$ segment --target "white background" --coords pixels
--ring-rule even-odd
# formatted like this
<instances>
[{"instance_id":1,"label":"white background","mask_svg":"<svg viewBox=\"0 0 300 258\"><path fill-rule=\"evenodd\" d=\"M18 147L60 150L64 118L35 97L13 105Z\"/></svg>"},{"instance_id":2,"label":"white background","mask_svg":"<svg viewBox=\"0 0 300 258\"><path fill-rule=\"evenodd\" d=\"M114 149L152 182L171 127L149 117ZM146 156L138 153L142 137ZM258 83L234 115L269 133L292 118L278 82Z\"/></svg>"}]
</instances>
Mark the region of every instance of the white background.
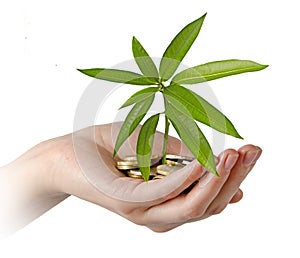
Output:
<instances>
[{"instance_id":1,"label":"white background","mask_svg":"<svg viewBox=\"0 0 300 258\"><path fill-rule=\"evenodd\" d=\"M0 257L111 257L215 257L299 257L300 222L299 201L299 113L300 107L298 90L299 86L299 28L300 20L296 1L263 1L259 0L245 1L191 1L164 1L160 0L144 1L89 1L26 1L22 2L8 1L0 4L1 47L0 52L0 116L1 120L0 137L0 167L9 162L40 141L72 132L75 110L79 99L91 80L78 72L74 68L109 67L131 58L131 38L135 34L152 56L160 56L175 34L186 24L208 12L205 22L199 37L185 59L184 63L191 66L210 61L232 58L251 59L271 66L264 71L227 78L210 83L222 107L222 111L230 118L244 137L244 142L227 137L225 146L237 148L245 143L260 145L264 152L255 169L242 186L245 195L241 203L230 206L220 215L199 222L186 225L167 233L159 234L133 224L120 217L93 204L71 197L14 235L0 242ZM99 122L112 122L115 105L110 112L100 114Z\"/></svg>"}]
</instances>

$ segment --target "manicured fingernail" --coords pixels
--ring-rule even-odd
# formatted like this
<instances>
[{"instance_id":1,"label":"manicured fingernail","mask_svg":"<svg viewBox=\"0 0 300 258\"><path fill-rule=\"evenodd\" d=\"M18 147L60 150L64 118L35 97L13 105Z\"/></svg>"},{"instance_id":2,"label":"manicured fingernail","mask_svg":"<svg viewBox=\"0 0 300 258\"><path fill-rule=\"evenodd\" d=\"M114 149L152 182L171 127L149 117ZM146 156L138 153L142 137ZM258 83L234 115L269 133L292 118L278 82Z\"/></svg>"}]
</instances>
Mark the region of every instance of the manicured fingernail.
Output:
<instances>
[{"instance_id":1,"label":"manicured fingernail","mask_svg":"<svg viewBox=\"0 0 300 258\"><path fill-rule=\"evenodd\" d=\"M227 156L227 160L226 158L224 166L226 172L230 172L230 171L236 163L237 160L239 156L238 154L230 154Z\"/></svg>"},{"instance_id":2,"label":"manicured fingernail","mask_svg":"<svg viewBox=\"0 0 300 258\"><path fill-rule=\"evenodd\" d=\"M250 166L254 164L260 156L261 152L262 152L261 149L256 149L258 150L254 150L246 153L246 155L244 157L243 164L246 166Z\"/></svg>"}]
</instances>

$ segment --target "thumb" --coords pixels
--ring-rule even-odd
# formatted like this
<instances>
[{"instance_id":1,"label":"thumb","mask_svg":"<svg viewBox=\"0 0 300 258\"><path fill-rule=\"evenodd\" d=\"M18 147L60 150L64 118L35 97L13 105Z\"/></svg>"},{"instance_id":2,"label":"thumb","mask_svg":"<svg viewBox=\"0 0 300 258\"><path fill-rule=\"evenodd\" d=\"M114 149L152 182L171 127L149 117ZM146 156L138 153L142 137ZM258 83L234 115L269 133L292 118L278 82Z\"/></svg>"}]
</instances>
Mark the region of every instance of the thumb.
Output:
<instances>
[{"instance_id":1,"label":"thumb","mask_svg":"<svg viewBox=\"0 0 300 258\"><path fill-rule=\"evenodd\" d=\"M203 166L202 167L196 159L194 161L177 171L170 174L166 177L158 180L154 180L146 182L143 182L137 185L136 186L130 197L130 202L143 202L146 206L159 204L175 197L181 193L192 184L202 176L206 171Z\"/></svg>"}]
</instances>

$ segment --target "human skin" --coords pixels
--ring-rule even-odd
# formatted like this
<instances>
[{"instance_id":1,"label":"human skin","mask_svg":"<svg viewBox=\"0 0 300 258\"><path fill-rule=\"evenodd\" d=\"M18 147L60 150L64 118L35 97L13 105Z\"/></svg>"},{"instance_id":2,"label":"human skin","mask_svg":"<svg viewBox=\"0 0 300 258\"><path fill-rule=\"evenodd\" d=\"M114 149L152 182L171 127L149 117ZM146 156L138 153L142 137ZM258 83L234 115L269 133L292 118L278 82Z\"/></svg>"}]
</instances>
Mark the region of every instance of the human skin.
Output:
<instances>
[{"instance_id":1,"label":"human skin","mask_svg":"<svg viewBox=\"0 0 300 258\"><path fill-rule=\"evenodd\" d=\"M135 179L126 177L115 168L115 161L112 157L114 144L111 135L112 127L120 128L120 124L108 124L85 128L74 133L48 140L37 145L9 164L0 169L0 204L2 208L0 216L0 232L11 233L23 227L71 195L75 196L98 205L118 214L139 225L145 226L156 232L165 232L189 222L197 221L222 212L229 203L236 203L242 199L243 194L239 187L253 167L263 151L259 147L252 145L245 145L238 150L230 149L224 150L216 159L219 178L208 172L195 160L181 169L162 179L145 182L141 179ZM174 154L191 155L181 141L173 137L169 137L167 153ZM138 134L137 129L119 151L119 155L125 154L134 155L134 147L136 143ZM153 153L161 153L163 134L156 132ZM93 175L97 176L97 183L93 179ZM188 187L189 191L182 192Z\"/></svg>"}]
</instances>

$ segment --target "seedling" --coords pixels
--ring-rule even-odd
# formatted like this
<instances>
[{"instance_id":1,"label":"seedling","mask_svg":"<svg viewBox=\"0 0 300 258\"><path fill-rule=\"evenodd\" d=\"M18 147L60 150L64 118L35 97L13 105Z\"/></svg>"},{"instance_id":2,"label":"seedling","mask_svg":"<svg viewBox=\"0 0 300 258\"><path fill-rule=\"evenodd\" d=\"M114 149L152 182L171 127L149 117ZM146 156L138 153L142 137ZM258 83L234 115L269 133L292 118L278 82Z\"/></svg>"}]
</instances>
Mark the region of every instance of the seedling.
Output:
<instances>
[{"instance_id":1,"label":"seedling","mask_svg":"<svg viewBox=\"0 0 300 258\"><path fill-rule=\"evenodd\" d=\"M195 84L237 74L262 70L268 65L262 65L252 61L234 59L211 62L192 67L175 74L178 67L195 40L199 33L206 15L205 13L203 16L184 27L175 37L171 42L165 51L158 67L156 65L138 40L134 36L132 42L132 52L141 74L123 70L99 68L89 69L77 69L82 73L95 78L119 83L145 86L149 86L132 95L120 108L122 108L133 105L131 110L128 114L121 128L116 141L113 156L115 156L121 146L125 141L134 131L145 116L154 100L156 94L159 93L163 95L165 112L156 114L147 119L141 127L139 133L136 149L138 163L143 176L144 180L148 181L150 172L150 165L154 136L160 116L164 116L165 123L164 142L162 156L162 163L165 163L166 157L169 128L170 123L172 124L181 139L201 165L205 167L210 172L218 176L213 154L209 143L196 122L197 121L207 125L220 132L242 139L230 120L218 110L199 95L181 85Z\"/></svg>"}]
</instances>

